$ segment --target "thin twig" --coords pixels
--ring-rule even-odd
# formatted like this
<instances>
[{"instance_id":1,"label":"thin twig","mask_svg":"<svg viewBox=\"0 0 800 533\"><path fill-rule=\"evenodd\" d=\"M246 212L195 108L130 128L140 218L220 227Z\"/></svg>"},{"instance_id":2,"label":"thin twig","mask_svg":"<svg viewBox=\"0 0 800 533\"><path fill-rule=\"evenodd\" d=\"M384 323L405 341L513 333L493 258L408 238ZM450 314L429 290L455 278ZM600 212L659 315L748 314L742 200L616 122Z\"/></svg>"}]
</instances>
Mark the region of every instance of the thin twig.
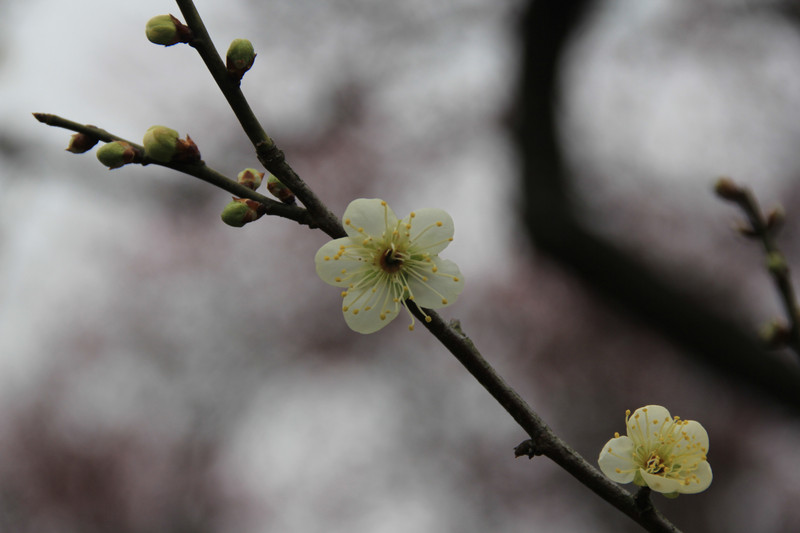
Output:
<instances>
[{"instance_id":1,"label":"thin twig","mask_svg":"<svg viewBox=\"0 0 800 533\"><path fill-rule=\"evenodd\" d=\"M746 215L749 223L749 227L740 228L740 232L748 236L758 238L761 242L767 258L768 268L780 297L785 314L790 326L785 339L785 345L789 347L800 357L800 312L790 275L790 270L782 252L777 245L775 236L782 222L782 217L773 216L768 219L762 212L757 200L749 188L736 184L729 178L721 178L717 183L715 190L720 197L738 205Z\"/></svg>"},{"instance_id":2,"label":"thin twig","mask_svg":"<svg viewBox=\"0 0 800 533\"><path fill-rule=\"evenodd\" d=\"M166 167L198 178L239 197L252 199L262 204L266 214L286 218L307 226L315 227L307 210L297 206L287 205L258 193L227 177L203 163L180 163L174 162L164 163L144 157L142 165L152 164ZM128 143L140 151L144 151L142 146L98 127L78 123L61 117L57 115L42 113L34 113L34 117L39 121L50 126L58 127L92 136L104 142L121 141Z\"/></svg>"}]
</instances>

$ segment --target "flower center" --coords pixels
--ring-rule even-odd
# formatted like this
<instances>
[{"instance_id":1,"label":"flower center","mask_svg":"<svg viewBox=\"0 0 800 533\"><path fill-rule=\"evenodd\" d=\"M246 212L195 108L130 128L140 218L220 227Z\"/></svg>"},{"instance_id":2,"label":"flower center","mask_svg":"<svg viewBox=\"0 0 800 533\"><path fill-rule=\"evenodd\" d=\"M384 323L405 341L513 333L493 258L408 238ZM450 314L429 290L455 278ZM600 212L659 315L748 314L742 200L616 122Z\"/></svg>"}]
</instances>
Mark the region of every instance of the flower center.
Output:
<instances>
[{"instance_id":1,"label":"flower center","mask_svg":"<svg viewBox=\"0 0 800 533\"><path fill-rule=\"evenodd\" d=\"M401 270L404 261L400 253L395 248L393 243L390 248L388 248L380 255L379 264L382 270L390 274L393 274Z\"/></svg>"},{"instance_id":2,"label":"flower center","mask_svg":"<svg viewBox=\"0 0 800 533\"><path fill-rule=\"evenodd\" d=\"M667 466L662 460L660 456L654 450L650 456L646 463L646 472L657 475L658 474L663 474L667 470Z\"/></svg>"}]
</instances>

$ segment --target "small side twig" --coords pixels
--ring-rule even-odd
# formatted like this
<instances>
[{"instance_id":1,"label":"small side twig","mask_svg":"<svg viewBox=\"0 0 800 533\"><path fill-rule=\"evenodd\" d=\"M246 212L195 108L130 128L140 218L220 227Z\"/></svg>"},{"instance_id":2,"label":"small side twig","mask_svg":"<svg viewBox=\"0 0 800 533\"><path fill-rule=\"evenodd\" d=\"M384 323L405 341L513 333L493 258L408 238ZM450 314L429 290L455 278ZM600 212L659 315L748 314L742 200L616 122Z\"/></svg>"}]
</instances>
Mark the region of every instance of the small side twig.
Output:
<instances>
[{"instance_id":1,"label":"small side twig","mask_svg":"<svg viewBox=\"0 0 800 533\"><path fill-rule=\"evenodd\" d=\"M747 217L747 224L737 228L740 233L746 236L756 238L760 240L766 255L768 268L780 297L789 325L788 330L782 332L782 341L800 357L800 312L790 275L790 270L783 254L777 245L775 237L783 222L783 212L781 208L775 208L765 216L762 212L755 197L749 188L738 185L729 178L720 178L715 185L715 191L718 196L739 206Z\"/></svg>"},{"instance_id":2,"label":"small side twig","mask_svg":"<svg viewBox=\"0 0 800 533\"><path fill-rule=\"evenodd\" d=\"M203 163L181 163L177 162L163 163L144 157L141 164L146 165L152 164L166 167L200 179L239 197L252 199L262 204L266 214L286 218L307 226L314 227L313 221L307 210L297 206L287 205L260 194L249 188L242 185ZM39 113L33 113L34 117L40 122L48 125L86 134L104 142L123 141L143 152L143 147L136 143L97 127L72 121L53 114Z\"/></svg>"}]
</instances>

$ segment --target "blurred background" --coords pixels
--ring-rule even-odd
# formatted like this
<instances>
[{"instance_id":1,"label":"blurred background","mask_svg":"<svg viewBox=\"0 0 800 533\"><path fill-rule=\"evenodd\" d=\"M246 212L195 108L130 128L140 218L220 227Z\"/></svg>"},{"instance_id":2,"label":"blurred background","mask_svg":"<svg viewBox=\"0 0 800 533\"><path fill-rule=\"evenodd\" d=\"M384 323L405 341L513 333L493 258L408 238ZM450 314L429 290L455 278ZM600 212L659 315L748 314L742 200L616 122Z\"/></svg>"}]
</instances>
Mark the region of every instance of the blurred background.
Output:
<instances>
[{"instance_id":1,"label":"blurred background","mask_svg":"<svg viewBox=\"0 0 800 533\"><path fill-rule=\"evenodd\" d=\"M187 46L159 47L146 41L143 28L150 16L180 11L167 0L57 2L53 0L0 0L0 459L0 532L83 532L518 532L639 531L637 526L545 458L514 459L513 448L528 437L424 328L409 333L402 317L377 334L363 336L348 330L341 316L338 291L316 278L312 256L327 236L283 219L266 217L241 229L226 227L218 218L229 194L165 168L131 166L108 172L91 153L77 156L64 151L71 133L37 124L31 112L54 113L138 141L149 125L164 124L193 137L208 164L230 176L259 163L197 54ZM269 0L196 1L220 52L236 37L250 38L259 56L241 85L252 106L293 167L338 215L356 197L383 197L400 216L420 207L442 207L455 218L455 241L442 255L458 263L468 282L458 302L441 315L458 319L483 353L560 436L592 463L614 431L624 432L624 411L655 402L709 430L714 481L706 493L669 500L655 494L655 505L685 532L793 532L800 528L798 461L800 434L796 409L701 363L699 356L600 291L563 260L533 244L524 220L532 203L524 201L523 159L511 130L520 122L520 74L523 70L524 0ZM556 66L554 116L575 215L588 227L749 334L782 311L758 245L730 230L739 213L711 193L716 176L727 175L751 187L766 208L780 201L788 213L779 241L791 265L800 264L800 150L800 22L794 2L732 0L596 0L571 29ZM793 369L797 357L780 352L771 357Z\"/></svg>"}]
</instances>

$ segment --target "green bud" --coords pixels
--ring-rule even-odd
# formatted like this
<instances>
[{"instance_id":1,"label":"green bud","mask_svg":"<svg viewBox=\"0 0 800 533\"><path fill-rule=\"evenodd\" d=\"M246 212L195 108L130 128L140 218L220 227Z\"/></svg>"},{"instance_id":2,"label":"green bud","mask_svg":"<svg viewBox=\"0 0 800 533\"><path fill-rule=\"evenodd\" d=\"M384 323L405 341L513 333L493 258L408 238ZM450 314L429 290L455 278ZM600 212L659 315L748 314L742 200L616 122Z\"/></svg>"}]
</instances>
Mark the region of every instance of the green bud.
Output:
<instances>
[{"instance_id":1,"label":"green bud","mask_svg":"<svg viewBox=\"0 0 800 533\"><path fill-rule=\"evenodd\" d=\"M144 135L143 142L146 156L157 161L164 163L170 162L176 153L179 139L179 135L177 131L164 126L151 126Z\"/></svg>"},{"instance_id":2,"label":"green bud","mask_svg":"<svg viewBox=\"0 0 800 533\"><path fill-rule=\"evenodd\" d=\"M248 168L239 173L237 177L237 182L255 191L261 185L264 173L252 168Z\"/></svg>"},{"instance_id":3,"label":"green bud","mask_svg":"<svg viewBox=\"0 0 800 533\"><path fill-rule=\"evenodd\" d=\"M232 201L226 205L221 214L222 221L227 224L234 227L240 227L261 217L264 213L262 204L253 200L234 197Z\"/></svg>"},{"instance_id":4,"label":"green bud","mask_svg":"<svg viewBox=\"0 0 800 533\"><path fill-rule=\"evenodd\" d=\"M281 182L274 176L270 175L267 182L267 190L282 202L290 205L295 203L295 196L292 191Z\"/></svg>"},{"instance_id":5,"label":"green bud","mask_svg":"<svg viewBox=\"0 0 800 533\"><path fill-rule=\"evenodd\" d=\"M769 348L780 348L785 347L790 337L790 331L786 324L781 320L776 318L762 325L758 332L758 335L762 342Z\"/></svg>"},{"instance_id":6,"label":"green bud","mask_svg":"<svg viewBox=\"0 0 800 533\"><path fill-rule=\"evenodd\" d=\"M775 275L784 275L788 272L789 268L785 258L782 253L778 252L770 252L767 256L767 267L770 272Z\"/></svg>"},{"instance_id":7,"label":"green bud","mask_svg":"<svg viewBox=\"0 0 800 533\"><path fill-rule=\"evenodd\" d=\"M188 42L192 39L192 34L191 30L172 15L160 15L150 19L146 25L146 36L149 41L159 45L170 46L182 42Z\"/></svg>"},{"instance_id":8,"label":"green bud","mask_svg":"<svg viewBox=\"0 0 800 533\"><path fill-rule=\"evenodd\" d=\"M96 145L100 141L96 137L83 133L76 133L71 136L69 144L66 150L72 153L78 154L86 152Z\"/></svg>"},{"instance_id":9,"label":"green bud","mask_svg":"<svg viewBox=\"0 0 800 533\"><path fill-rule=\"evenodd\" d=\"M133 162L136 157L136 150L128 143L121 141L113 141L105 144L98 149L96 155L99 161L111 169L119 168L126 164Z\"/></svg>"},{"instance_id":10,"label":"green bud","mask_svg":"<svg viewBox=\"0 0 800 533\"><path fill-rule=\"evenodd\" d=\"M246 39L234 39L231 43L226 54L226 67L229 74L232 78L238 81L243 77L244 73L248 71L252 66L256 55L252 43Z\"/></svg>"}]
</instances>

